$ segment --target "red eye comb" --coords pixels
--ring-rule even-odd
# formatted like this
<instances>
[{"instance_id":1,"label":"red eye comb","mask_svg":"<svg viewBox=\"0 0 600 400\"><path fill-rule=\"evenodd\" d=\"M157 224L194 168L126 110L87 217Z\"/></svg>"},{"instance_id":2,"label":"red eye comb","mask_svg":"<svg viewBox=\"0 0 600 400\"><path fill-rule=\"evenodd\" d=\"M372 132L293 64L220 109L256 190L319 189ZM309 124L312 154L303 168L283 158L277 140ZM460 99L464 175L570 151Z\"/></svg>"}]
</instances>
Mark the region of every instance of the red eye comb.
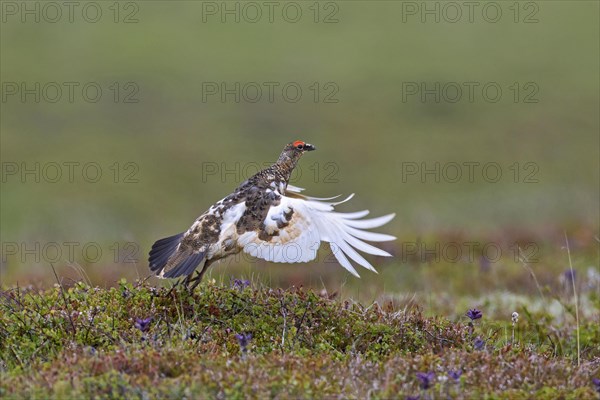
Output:
<instances>
[{"instance_id":1,"label":"red eye comb","mask_svg":"<svg viewBox=\"0 0 600 400\"><path fill-rule=\"evenodd\" d=\"M294 142L293 141L293 146L295 147L300 145L304 145L306 144L302 141L298 140Z\"/></svg>"}]
</instances>

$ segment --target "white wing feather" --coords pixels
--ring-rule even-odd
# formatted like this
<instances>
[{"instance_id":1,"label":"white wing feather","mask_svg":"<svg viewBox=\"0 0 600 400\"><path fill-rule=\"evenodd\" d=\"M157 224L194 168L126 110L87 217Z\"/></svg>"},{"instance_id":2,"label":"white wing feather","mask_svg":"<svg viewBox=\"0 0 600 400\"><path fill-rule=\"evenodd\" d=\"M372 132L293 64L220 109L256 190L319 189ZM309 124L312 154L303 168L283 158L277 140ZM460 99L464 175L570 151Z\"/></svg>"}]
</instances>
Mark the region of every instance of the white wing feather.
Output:
<instances>
[{"instance_id":1,"label":"white wing feather","mask_svg":"<svg viewBox=\"0 0 600 400\"><path fill-rule=\"evenodd\" d=\"M287 191L296 193L300 193L306 189L304 188L296 187L296 186L289 184L288 183L286 190Z\"/></svg>"},{"instance_id":2,"label":"white wing feather","mask_svg":"<svg viewBox=\"0 0 600 400\"><path fill-rule=\"evenodd\" d=\"M282 196L280 204L270 209L264 222L265 231L272 236L269 241L261 240L258 232L247 232L238 237L238 244L248 254L268 261L285 263L306 262L315 259L321 241L330 243L331 250L340 264L352 274L360 277L348 258L365 268L376 272L372 265L355 250L378 256L391 256L390 254L363 241L381 242L395 240L394 236L366 231L365 229L377 228L387 223L394 218L395 213L371 219L360 219L369 214L368 210L349 213L339 213L334 211L334 207L351 199L353 194L339 202L329 202L340 196L324 199L298 195L303 189L288 185L287 191L292 192L294 197ZM290 221L285 217L293 210ZM278 222L284 226L278 228Z\"/></svg>"}]
</instances>

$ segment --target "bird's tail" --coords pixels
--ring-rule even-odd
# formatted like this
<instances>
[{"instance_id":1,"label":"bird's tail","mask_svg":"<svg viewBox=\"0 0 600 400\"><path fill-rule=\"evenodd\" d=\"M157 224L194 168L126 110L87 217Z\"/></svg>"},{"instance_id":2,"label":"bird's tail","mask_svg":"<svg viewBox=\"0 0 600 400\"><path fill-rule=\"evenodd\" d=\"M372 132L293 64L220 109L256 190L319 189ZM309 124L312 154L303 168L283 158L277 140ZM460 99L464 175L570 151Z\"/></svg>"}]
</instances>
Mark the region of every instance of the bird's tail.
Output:
<instances>
[{"instance_id":1,"label":"bird's tail","mask_svg":"<svg viewBox=\"0 0 600 400\"><path fill-rule=\"evenodd\" d=\"M149 254L149 267L155 274L162 278L174 278L180 276L192 274L198 265L205 261L206 252L195 252L189 247L182 247L181 243L184 233L182 233L155 241Z\"/></svg>"}]
</instances>

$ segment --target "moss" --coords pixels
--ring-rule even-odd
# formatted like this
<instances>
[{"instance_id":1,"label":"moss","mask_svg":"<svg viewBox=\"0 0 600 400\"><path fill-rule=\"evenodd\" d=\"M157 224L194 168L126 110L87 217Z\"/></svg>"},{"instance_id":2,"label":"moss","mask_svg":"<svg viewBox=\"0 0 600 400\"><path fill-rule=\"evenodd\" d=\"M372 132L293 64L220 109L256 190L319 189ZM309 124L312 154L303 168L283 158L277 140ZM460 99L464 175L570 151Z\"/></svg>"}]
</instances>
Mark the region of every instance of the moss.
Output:
<instances>
[{"instance_id":1,"label":"moss","mask_svg":"<svg viewBox=\"0 0 600 400\"><path fill-rule=\"evenodd\" d=\"M507 343L504 334L505 322L483 319L481 324L470 328L465 321L454 322L442 317L425 317L418 308L399 311L391 304L366 306L349 301L333 300L302 289L276 290L248 287L243 290L206 284L192 294L121 281L117 288L101 289L78 283L64 291L59 286L43 291L12 289L2 292L0 321L1 393L3 397L181 398L186 397L262 398L267 397L325 397L330 396L387 398L421 393L415 372L432 371L440 378L429 393L497 398L525 397L548 398L588 397L592 395L590 376L595 373L593 359L598 356L598 326L591 321L583 321L580 332L584 361L578 369L571 360L573 335L571 327L551 327L564 345L562 352L550 351L548 342L539 335L551 331L544 320L526 314L518 343ZM234 336L239 333L250 333L252 337L244 351ZM486 339L486 348L476 351L471 344L476 335ZM144 332L135 326L136 319L152 318ZM448 380L447 373L452 370L463 371L459 381Z\"/></svg>"}]
</instances>

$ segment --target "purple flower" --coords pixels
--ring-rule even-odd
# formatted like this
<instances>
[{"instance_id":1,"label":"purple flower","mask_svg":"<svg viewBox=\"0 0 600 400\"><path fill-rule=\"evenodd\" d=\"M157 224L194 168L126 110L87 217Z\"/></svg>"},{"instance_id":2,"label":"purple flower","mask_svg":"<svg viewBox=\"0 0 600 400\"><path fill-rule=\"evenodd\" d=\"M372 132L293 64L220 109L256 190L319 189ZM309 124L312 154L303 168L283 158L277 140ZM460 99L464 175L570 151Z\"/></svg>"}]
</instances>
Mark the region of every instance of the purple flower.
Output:
<instances>
[{"instance_id":1,"label":"purple flower","mask_svg":"<svg viewBox=\"0 0 600 400\"><path fill-rule=\"evenodd\" d=\"M252 334L251 333L247 333L245 334L236 334L235 336L238 341L239 344L241 349L244 354L247 350L247 347L249 343L252 338Z\"/></svg>"},{"instance_id":2,"label":"purple flower","mask_svg":"<svg viewBox=\"0 0 600 400\"><path fill-rule=\"evenodd\" d=\"M407 400L418 400L420 399L420 395L416 395L414 396L408 396L404 399Z\"/></svg>"},{"instance_id":3,"label":"purple flower","mask_svg":"<svg viewBox=\"0 0 600 400\"><path fill-rule=\"evenodd\" d=\"M572 282L576 280L576 270L569 269L565 271L564 271L563 275L566 283L572 284Z\"/></svg>"},{"instance_id":4,"label":"purple flower","mask_svg":"<svg viewBox=\"0 0 600 400\"><path fill-rule=\"evenodd\" d=\"M136 319L134 326L142 332L146 332L149 329L151 321L152 321L152 317L148 317L150 318L142 319Z\"/></svg>"},{"instance_id":5,"label":"purple flower","mask_svg":"<svg viewBox=\"0 0 600 400\"><path fill-rule=\"evenodd\" d=\"M241 291L247 287L250 286L250 281L248 280L232 279L230 285L233 289L237 288Z\"/></svg>"},{"instance_id":6,"label":"purple flower","mask_svg":"<svg viewBox=\"0 0 600 400\"><path fill-rule=\"evenodd\" d=\"M593 378L592 381L592 383L596 392L600 393L600 378Z\"/></svg>"},{"instance_id":7,"label":"purple flower","mask_svg":"<svg viewBox=\"0 0 600 400\"><path fill-rule=\"evenodd\" d=\"M435 378L435 374L432 372L422 373L424 372L417 372L416 375L422 389L428 389L434 382Z\"/></svg>"},{"instance_id":8,"label":"purple flower","mask_svg":"<svg viewBox=\"0 0 600 400\"><path fill-rule=\"evenodd\" d=\"M466 316L470 318L472 321L475 320L482 318L482 311L479 310L475 308L473 309L469 309L467 313L466 312Z\"/></svg>"},{"instance_id":9,"label":"purple flower","mask_svg":"<svg viewBox=\"0 0 600 400\"><path fill-rule=\"evenodd\" d=\"M462 373L462 371L460 370L450 370L448 373L448 377L452 379L456 382L458 382Z\"/></svg>"},{"instance_id":10,"label":"purple flower","mask_svg":"<svg viewBox=\"0 0 600 400\"><path fill-rule=\"evenodd\" d=\"M479 337L477 337L474 341L473 345L476 350L482 350L485 346L485 340L484 340Z\"/></svg>"}]
</instances>

